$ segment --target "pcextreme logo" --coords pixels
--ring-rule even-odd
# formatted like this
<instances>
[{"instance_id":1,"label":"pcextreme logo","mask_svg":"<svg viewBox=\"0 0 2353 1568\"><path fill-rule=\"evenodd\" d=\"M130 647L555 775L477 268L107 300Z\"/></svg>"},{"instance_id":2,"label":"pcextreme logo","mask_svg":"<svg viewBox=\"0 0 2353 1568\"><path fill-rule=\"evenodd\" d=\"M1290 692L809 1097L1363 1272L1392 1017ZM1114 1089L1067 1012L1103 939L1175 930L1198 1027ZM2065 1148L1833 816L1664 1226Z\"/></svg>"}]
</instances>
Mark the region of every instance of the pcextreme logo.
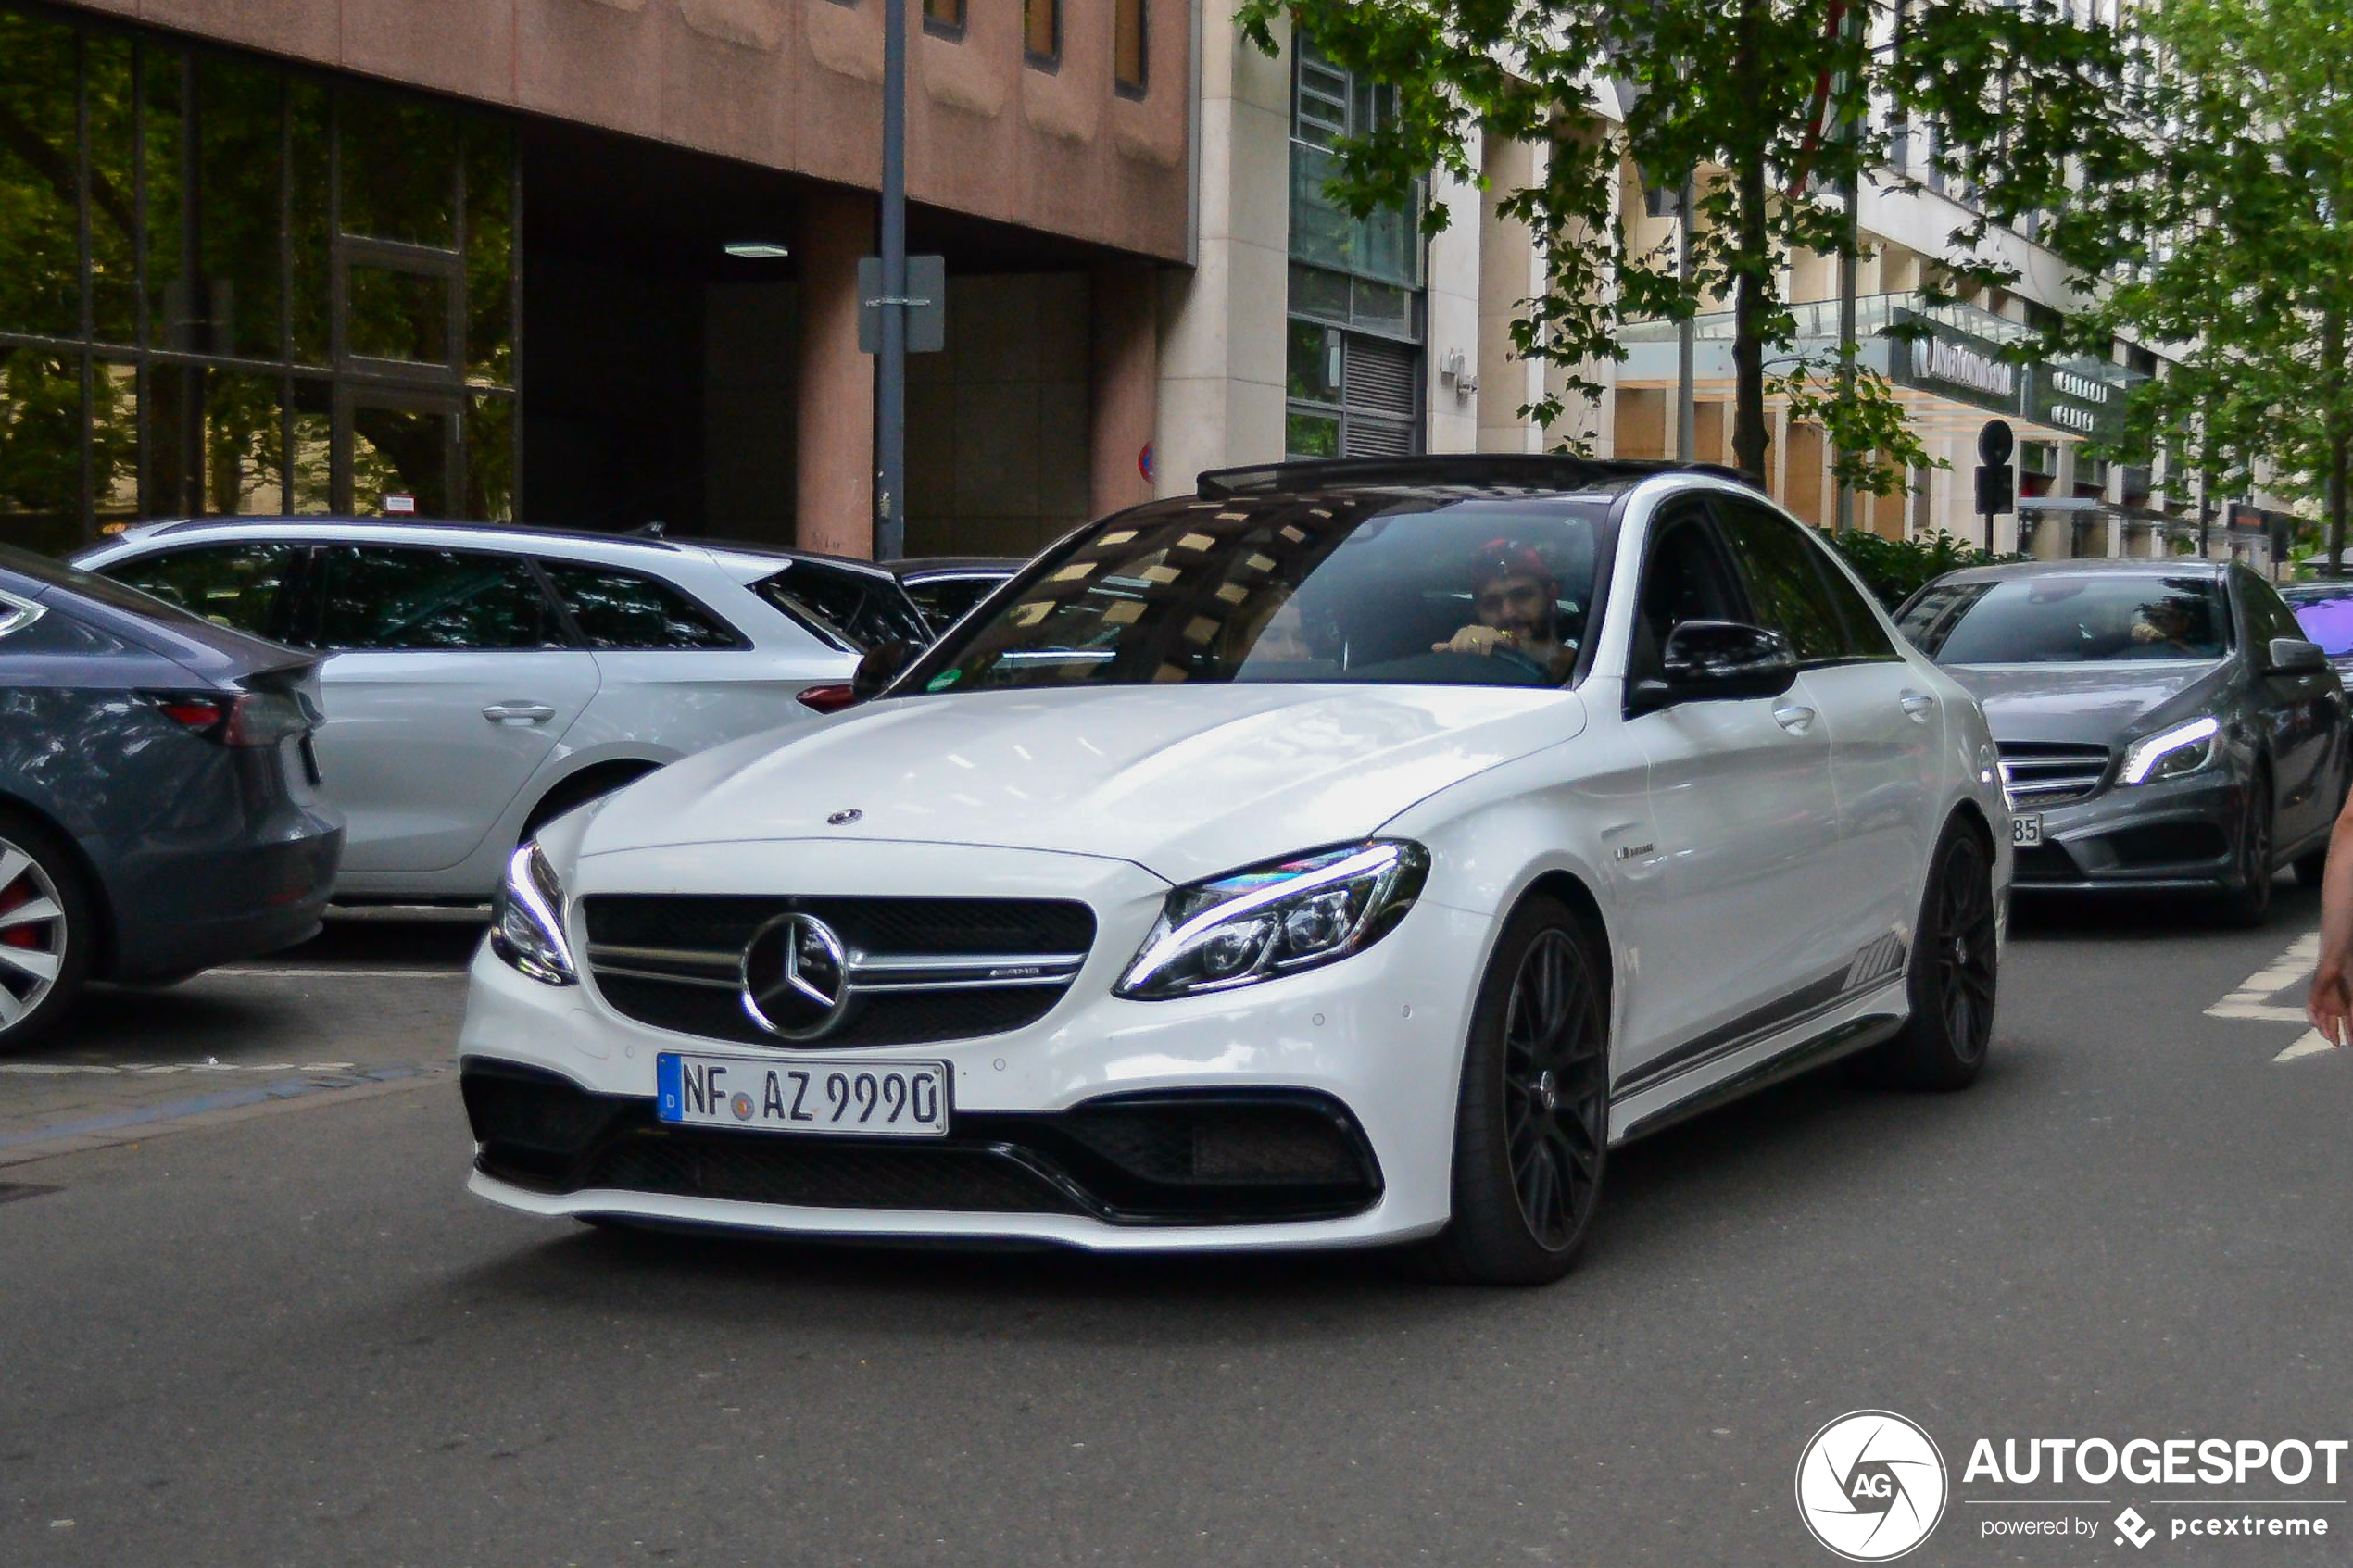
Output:
<instances>
[{"instance_id":1,"label":"pcextreme logo","mask_svg":"<svg viewBox=\"0 0 2353 1568\"><path fill-rule=\"evenodd\" d=\"M1838 1417L1819 1429L1804 1448L1794 1483L1799 1513L1811 1533L1827 1549L1849 1561L1878 1563L1903 1556L1926 1540L1943 1516L1948 1499L1948 1476L1943 1458L1932 1439L1916 1424L1894 1412L1867 1409Z\"/></svg>"}]
</instances>

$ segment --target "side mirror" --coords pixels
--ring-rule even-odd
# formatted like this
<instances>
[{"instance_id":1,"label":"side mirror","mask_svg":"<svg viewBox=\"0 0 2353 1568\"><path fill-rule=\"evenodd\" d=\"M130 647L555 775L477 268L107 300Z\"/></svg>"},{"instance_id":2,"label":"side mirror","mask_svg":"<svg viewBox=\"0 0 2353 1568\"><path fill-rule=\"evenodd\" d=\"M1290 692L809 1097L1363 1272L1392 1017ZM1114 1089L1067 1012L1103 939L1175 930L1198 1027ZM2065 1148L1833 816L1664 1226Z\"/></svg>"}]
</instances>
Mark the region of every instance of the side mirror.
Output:
<instances>
[{"instance_id":1,"label":"side mirror","mask_svg":"<svg viewBox=\"0 0 2353 1568\"><path fill-rule=\"evenodd\" d=\"M1739 622L1693 621L1678 625L1669 635L1661 660L1661 675L1636 681L1629 694L1629 717L1687 701L1730 700L1779 696L1790 689L1799 671L1799 662L1787 639L1778 633Z\"/></svg>"},{"instance_id":2,"label":"side mirror","mask_svg":"<svg viewBox=\"0 0 2353 1568\"><path fill-rule=\"evenodd\" d=\"M851 686L855 701L863 702L876 696L911 663L916 649L903 641L892 640L878 644L868 649L861 659L852 676Z\"/></svg>"},{"instance_id":3,"label":"side mirror","mask_svg":"<svg viewBox=\"0 0 2353 1568\"><path fill-rule=\"evenodd\" d=\"M2317 644L2305 639L2282 637L2270 639L2266 674L2299 676L2322 672L2330 668L2326 655Z\"/></svg>"}]
</instances>

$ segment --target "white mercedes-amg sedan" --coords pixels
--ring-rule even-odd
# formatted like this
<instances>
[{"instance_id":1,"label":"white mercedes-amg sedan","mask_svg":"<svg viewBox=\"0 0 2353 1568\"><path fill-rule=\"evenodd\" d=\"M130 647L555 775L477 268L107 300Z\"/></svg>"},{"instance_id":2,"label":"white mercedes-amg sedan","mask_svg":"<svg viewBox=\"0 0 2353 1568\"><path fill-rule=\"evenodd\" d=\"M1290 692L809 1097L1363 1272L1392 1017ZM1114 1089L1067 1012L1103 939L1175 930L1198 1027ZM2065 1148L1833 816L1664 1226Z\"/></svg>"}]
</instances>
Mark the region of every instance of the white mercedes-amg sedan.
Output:
<instances>
[{"instance_id":1,"label":"white mercedes-amg sedan","mask_svg":"<svg viewBox=\"0 0 2353 1568\"><path fill-rule=\"evenodd\" d=\"M541 1215L862 1237L1024 1240L1107 1250L1292 1248L1415 1242L1443 1273L1498 1284L1559 1277L1590 1229L1613 1146L1761 1085L1843 1057L1867 1079L1932 1089L1969 1084L1989 1048L2011 858L2009 821L1988 728L1967 693L1907 646L1830 548L1755 492L1721 472L1526 456L1294 464L1204 475L1198 495L1126 511L1064 538L920 657L878 648L863 672L877 697L803 729L706 751L553 822L515 854L472 979L459 1061L480 1196Z\"/></svg>"}]
</instances>

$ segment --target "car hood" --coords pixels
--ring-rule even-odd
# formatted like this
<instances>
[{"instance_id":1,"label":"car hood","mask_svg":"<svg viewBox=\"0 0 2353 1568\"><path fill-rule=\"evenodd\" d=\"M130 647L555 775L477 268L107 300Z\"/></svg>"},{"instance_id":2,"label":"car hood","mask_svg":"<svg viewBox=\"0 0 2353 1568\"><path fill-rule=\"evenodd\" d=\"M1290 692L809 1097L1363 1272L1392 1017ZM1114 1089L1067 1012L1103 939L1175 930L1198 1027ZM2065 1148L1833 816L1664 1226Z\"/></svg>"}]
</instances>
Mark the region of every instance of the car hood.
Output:
<instances>
[{"instance_id":1,"label":"car hood","mask_svg":"<svg viewBox=\"0 0 2353 1568\"><path fill-rule=\"evenodd\" d=\"M2162 722L2173 710L2200 709L2228 679L2229 661L1986 666L1945 665L1944 671L1979 699L1995 741L2075 742L2106 746Z\"/></svg>"},{"instance_id":2,"label":"car hood","mask_svg":"<svg viewBox=\"0 0 2353 1568\"><path fill-rule=\"evenodd\" d=\"M882 700L786 734L753 737L684 759L629 787L595 818L580 846L583 856L677 844L810 838L986 845L1128 859L1179 884L1302 848L1365 836L1410 805L1472 774L1578 734L1586 720L1575 694L1515 688L1234 684L981 693Z\"/></svg>"}]
</instances>

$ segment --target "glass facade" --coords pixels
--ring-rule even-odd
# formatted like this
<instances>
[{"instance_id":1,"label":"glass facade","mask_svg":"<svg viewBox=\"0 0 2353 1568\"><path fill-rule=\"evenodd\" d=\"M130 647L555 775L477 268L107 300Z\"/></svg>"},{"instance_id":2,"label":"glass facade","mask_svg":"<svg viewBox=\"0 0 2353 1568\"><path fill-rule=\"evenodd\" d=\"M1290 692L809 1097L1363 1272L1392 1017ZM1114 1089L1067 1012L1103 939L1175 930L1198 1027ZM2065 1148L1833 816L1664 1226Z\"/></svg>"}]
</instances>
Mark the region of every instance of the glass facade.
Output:
<instances>
[{"instance_id":1,"label":"glass facade","mask_svg":"<svg viewBox=\"0 0 2353 1568\"><path fill-rule=\"evenodd\" d=\"M1296 53L1290 152L1290 288L1287 358L1286 451L1292 458L1397 455L1421 450L1424 437L1421 377L1425 332L1425 251L1419 222L1428 190L1419 187L1410 207L1354 219L1330 202L1323 189L1336 168L1335 144L1343 137L1365 132L1394 112L1393 94L1332 64L1302 39Z\"/></svg>"},{"instance_id":2,"label":"glass facade","mask_svg":"<svg viewBox=\"0 0 2353 1568\"><path fill-rule=\"evenodd\" d=\"M137 518L309 512L511 518L517 474L519 165L512 127L497 118L138 31L0 3L0 540L63 552Z\"/></svg>"}]
</instances>

